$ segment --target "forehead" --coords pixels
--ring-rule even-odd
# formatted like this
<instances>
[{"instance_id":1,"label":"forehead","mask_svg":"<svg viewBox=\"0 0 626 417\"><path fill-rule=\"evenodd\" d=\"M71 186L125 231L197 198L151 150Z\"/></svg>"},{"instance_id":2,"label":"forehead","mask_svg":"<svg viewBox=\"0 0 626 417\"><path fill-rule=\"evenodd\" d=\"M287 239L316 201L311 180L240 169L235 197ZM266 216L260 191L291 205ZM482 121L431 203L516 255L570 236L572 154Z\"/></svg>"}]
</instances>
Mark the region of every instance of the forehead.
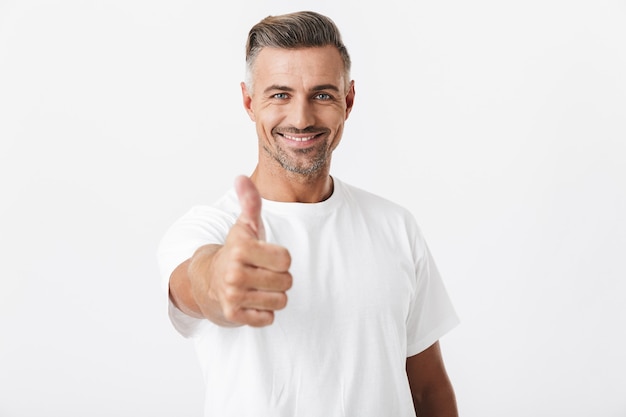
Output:
<instances>
[{"instance_id":1,"label":"forehead","mask_svg":"<svg viewBox=\"0 0 626 417\"><path fill-rule=\"evenodd\" d=\"M296 49L273 48L267 47L260 51L255 61L253 75L255 84L272 84L301 83L308 84L333 83L339 88L344 88L344 77L345 73L343 61L338 50L332 46L316 47Z\"/></svg>"}]
</instances>

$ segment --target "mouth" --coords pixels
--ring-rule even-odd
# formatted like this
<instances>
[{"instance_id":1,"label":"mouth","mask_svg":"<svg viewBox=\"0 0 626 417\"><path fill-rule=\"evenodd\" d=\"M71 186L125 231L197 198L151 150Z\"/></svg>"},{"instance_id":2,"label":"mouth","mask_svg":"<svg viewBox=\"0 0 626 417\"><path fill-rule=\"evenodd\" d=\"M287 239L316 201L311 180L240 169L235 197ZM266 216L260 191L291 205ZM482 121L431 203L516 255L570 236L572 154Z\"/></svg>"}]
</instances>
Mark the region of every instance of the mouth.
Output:
<instances>
[{"instance_id":1,"label":"mouth","mask_svg":"<svg viewBox=\"0 0 626 417\"><path fill-rule=\"evenodd\" d=\"M306 134L297 134L283 133L279 133L281 136L288 140L294 141L297 142L307 142L312 140L321 135L321 133L311 134L310 133Z\"/></svg>"}]
</instances>

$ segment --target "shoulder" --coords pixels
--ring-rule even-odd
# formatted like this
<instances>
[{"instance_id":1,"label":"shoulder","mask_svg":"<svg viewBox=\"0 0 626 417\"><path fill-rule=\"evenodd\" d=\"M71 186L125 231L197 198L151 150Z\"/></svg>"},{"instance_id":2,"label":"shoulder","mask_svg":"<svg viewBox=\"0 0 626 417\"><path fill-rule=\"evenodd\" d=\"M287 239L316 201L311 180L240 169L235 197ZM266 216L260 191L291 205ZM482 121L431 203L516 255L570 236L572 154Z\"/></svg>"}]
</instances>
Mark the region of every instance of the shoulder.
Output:
<instances>
[{"instance_id":1,"label":"shoulder","mask_svg":"<svg viewBox=\"0 0 626 417\"><path fill-rule=\"evenodd\" d=\"M383 211L387 214L391 215L394 214L399 216L408 220L414 221L412 213L405 207L389 199L373 193L362 188L349 184L337 179L335 179L338 188L345 198L348 203L355 204L361 209L365 210L369 210L377 212Z\"/></svg>"},{"instance_id":2,"label":"shoulder","mask_svg":"<svg viewBox=\"0 0 626 417\"><path fill-rule=\"evenodd\" d=\"M378 227L389 233L393 234L393 239L399 239L403 236L419 249L425 247L425 241L420 227L413 213L407 208L389 199L344 182L338 181L340 191L344 199L344 203L353 217L362 217L367 223L370 228Z\"/></svg>"},{"instance_id":3,"label":"shoulder","mask_svg":"<svg viewBox=\"0 0 626 417\"><path fill-rule=\"evenodd\" d=\"M230 228L235 223L239 213L239 207L234 190L231 190L211 205L196 205L192 207L172 224L165 237L174 235L185 237L191 234L204 235L204 234L215 237L221 237L225 236Z\"/></svg>"}]
</instances>

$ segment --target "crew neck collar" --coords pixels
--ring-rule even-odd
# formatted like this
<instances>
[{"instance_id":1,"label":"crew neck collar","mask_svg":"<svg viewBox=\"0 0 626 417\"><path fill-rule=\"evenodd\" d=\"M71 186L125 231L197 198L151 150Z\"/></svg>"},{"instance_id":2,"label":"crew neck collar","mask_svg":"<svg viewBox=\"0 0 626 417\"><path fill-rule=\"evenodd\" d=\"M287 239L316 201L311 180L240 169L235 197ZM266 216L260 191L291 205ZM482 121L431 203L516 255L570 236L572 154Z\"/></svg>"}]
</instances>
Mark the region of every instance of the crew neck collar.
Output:
<instances>
[{"instance_id":1,"label":"crew neck collar","mask_svg":"<svg viewBox=\"0 0 626 417\"><path fill-rule=\"evenodd\" d=\"M329 198L323 201L314 203L284 202L262 199L262 210L278 214L311 215L325 215L335 210L340 203L343 190L343 184L337 178L333 177L333 191Z\"/></svg>"}]
</instances>

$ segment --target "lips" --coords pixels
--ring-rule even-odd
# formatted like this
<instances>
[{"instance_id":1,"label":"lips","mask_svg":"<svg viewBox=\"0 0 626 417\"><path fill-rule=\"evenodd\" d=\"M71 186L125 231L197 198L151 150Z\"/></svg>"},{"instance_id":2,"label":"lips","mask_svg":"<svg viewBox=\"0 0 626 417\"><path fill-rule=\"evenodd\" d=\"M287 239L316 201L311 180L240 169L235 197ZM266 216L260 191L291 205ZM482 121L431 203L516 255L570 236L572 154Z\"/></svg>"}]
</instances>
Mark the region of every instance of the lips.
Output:
<instances>
[{"instance_id":1,"label":"lips","mask_svg":"<svg viewBox=\"0 0 626 417\"><path fill-rule=\"evenodd\" d=\"M317 137L319 135L315 134L301 135L297 135L297 136L292 134L282 133L282 136L287 139L290 140L298 142L306 142L311 140Z\"/></svg>"}]
</instances>

